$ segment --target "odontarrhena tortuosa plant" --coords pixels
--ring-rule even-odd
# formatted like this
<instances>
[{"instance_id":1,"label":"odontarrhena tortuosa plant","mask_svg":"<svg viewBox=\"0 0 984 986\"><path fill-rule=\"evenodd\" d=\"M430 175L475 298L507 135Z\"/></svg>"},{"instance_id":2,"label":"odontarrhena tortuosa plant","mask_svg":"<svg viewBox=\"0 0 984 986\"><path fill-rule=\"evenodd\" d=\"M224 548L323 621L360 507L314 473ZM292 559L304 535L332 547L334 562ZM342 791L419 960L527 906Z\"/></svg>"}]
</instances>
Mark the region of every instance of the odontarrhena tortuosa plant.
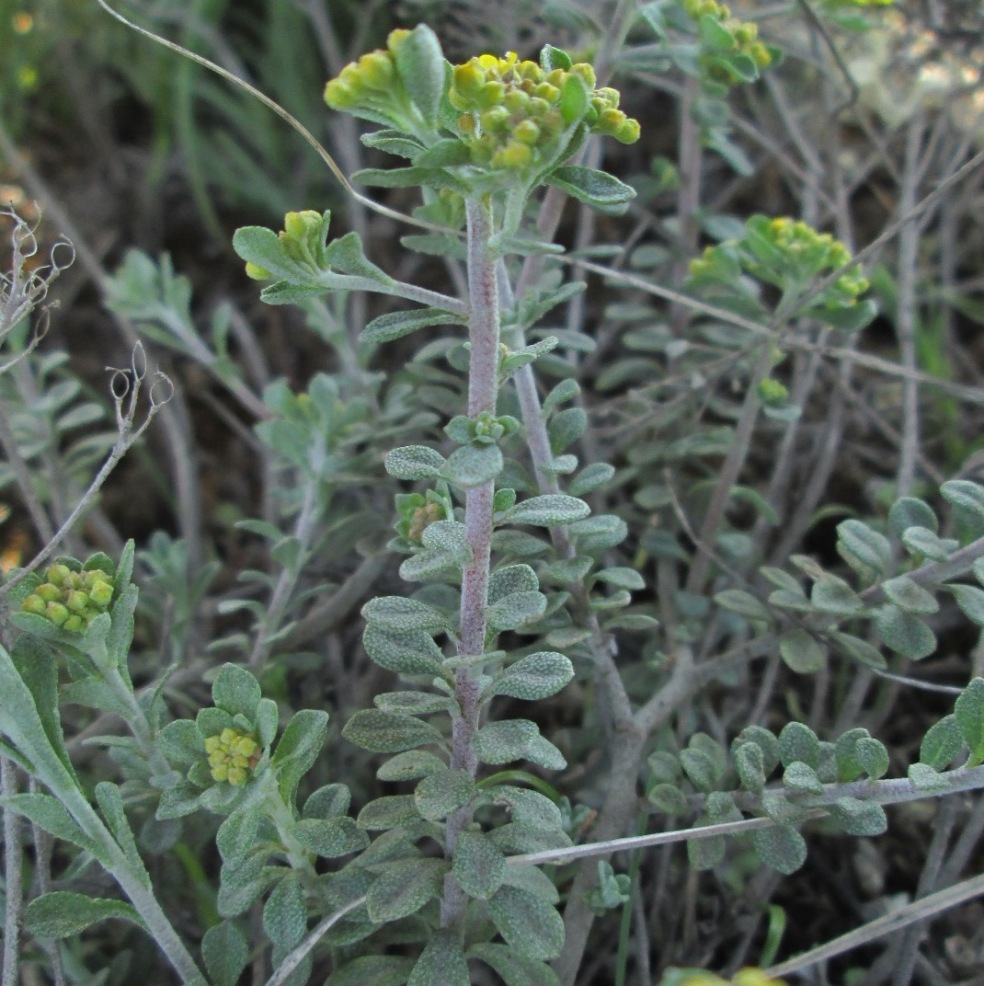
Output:
<instances>
[{"instance_id":1,"label":"odontarrhena tortuosa plant","mask_svg":"<svg viewBox=\"0 0 984 986\"><path fill-rule=\"evenodd\" d=\"M555 336L528 344L524 335L544 314L579 290L550 272L515 297L512 257L563 252L524 230L529 205L550 184L604 212L623 212L635 191L604 171L568 163L591 133L630 143L639 137L639 124L620 109L617 90L597 86L593 68L548 45L537 62L485 54L452 67L429 27L392 31L385 49L366 54L326 85L327 103L385 128L362 138L368 146L407 160L406 166L361 171L354 178L377 187L421 187L423 200L415 215L432 229L410 243L427 253L465 259L467 296L460 299L396 281L367 259L354 232L327 243L329 214L290 213L280 234L261 228L239 229L233 242L253 278L274 278L261 297L278 304L329 290L370 290L405 298L424 307L381 315L364 327L362 341L375 346L432 325L467 325L466 361L466 399L444 428L451 454L423 444L395 448L384 459L388 474L419 489L398 495L395 549L407 555L398 569L409 591L374 599L364 606L364 649L377 664L407 680L411 689L383 694L347 722L342 735L368 751L393 755L378 770L380 780L403 783L403 791L365 804L356 822L376 837L367 850L325 884L336 905L366 900L327 936L339 949L339 983L388 964L412 986L467 986L469 961L485 963L509 983L557 981L545 963L559 954L564 936L555 883L539 869L507 857L570 844L570 811L543 778L522 770L495 771L523 760L548 773L565 767L565 757L530 718L497 718L498 698L538 701L559 693L575 675L571 660L556 648L591 634L604 639L599 619L625 607L643 580L627 568L596 571L598 554L622 540L626 526L614 516L593 516L582 496L611 478L611 468L595 465L578 471L578 458L566 451L585 427L581 409L561 407L578 395L573 380L562 380L541 403L530 364L559 345ZM211 768L239 777L238 734L220 730L210 743L224 758ZM419 955L382 956L386 942L419 942ZM536 479L517 465L524 436ZM524 420L500 410L500 396L508 399Z\"/></svg>"}]
</instances>

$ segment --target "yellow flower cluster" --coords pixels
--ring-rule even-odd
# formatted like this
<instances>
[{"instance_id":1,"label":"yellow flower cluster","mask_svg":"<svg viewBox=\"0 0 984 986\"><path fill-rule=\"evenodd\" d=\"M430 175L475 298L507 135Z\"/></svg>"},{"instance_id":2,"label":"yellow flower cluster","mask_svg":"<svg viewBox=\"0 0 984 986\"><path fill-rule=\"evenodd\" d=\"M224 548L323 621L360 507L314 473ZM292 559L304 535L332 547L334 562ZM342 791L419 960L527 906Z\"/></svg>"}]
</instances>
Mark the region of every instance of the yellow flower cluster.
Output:
<instances>
[{"instance_id":1,"label":"yellow flower cluster","mask_svg":"<svg viewBox=\"0 0 984 986\"><path fill-rule=\"evenodd\" d=\"M360 57L358 61L345 65L338 77L327 83L324 98L329 107L336 110L350 110L359 105L372 109L375 103L379 111L384 114L391 102L393 86L397 73L394 58L399 46L411 32L404 29L395 29L388 36L386 49L375 50Z\"/></svg>"},{"instance_id":2,"label":"yellow flower cluster","mask_svg":"<svg viewBox=\"0 0 984 986\"><path fill-rule=\"evenodd\" d=\"M784 217L771 220L763 230L774 245L814 273L839 268L850 261L851 254L845 245L828 233L819 233L805 222ZM858 272L848 272L837 280L835 287L844 294L856 297L868 289L870 283Z\"/></svg>"},{"instance_id":3,"label":"yellow flower cluster","mask_svg":"<svg viewBox=\"0 0 984 986\"><path fill-rule=\"evenodd\" d=\"M732 37L733 50L750 58L759 69L767 67L772 61L772 55L766 45L758 39L758 29L756 24L742 21L731 17L731 12L727 5L718 3L714 0L684 0L684 9L691 18L698 20L704 16L709 16L720 23ZM721 76L717 81L732 83L739 81L738 76L728 70L717 61L709 66L711 74Z\"/></svg>"},{"instance_id":4,"label":"yellow flower cluster","mask_svg":"<svg viewBox=\"0 0 984 986\"><path fill-rule=\"evenodd\" d=\"M254 738L241 730L226 727L220 734L209 737L204 741L212 778L218 782L227 782L234 786L243 786L261 758L259 745Z\"/></svg>"},{"instance_id":5,"label":"yellow flower cluster","mask_svg":"<svg viewBox=\"0 0 984 986\"><path fill-rule=\"evenodd\" d=\"M613 137L625 144L636 142L640 133L639 124L618 108L619 92L610 88L595 89L596 78L592 67L585 63L574 63L569 69L555 68L549 71L533 61L520 61L513 51L502 58L486 53L454 67L448 100L459 112L458 125L471 152L474 164L500 169L525 169L547 160L558 148L558 141L573 124L583 119L592 132Z\"/></svg>"},{"instance_id":6,"label":"yellow flower cluster","mask_svg":"<svg viewBox=\"0 0 984 986\"><path fill-rule=\"evenodd\" d=\"M64 564L59 563L49 567L45 574L45 581L39 585L22 602L22 610L41 616L62 629L74 632L83 632L94 618L107 610L113 597L114 589L112 578L103 570L74 571Z\"/></svg>"}]
</instances>

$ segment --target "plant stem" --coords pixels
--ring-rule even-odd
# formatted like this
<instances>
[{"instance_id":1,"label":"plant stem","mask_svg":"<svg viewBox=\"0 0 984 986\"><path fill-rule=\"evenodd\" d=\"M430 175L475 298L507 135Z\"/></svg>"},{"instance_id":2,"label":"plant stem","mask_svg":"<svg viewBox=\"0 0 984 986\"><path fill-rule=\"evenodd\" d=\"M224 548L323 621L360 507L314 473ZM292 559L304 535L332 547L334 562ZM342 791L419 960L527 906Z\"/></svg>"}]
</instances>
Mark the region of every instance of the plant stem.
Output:
<instances>
[{"instance_id":1,"label":"plant stem","mask_svg":"<svg viewBox=\"0 0 984 986\"><path fill-rule=\"evenodd\" d=\"M6 891L2 969L1 986L16 986L19 974L19 939L22 898L21 887L22 856L20 832L22 824L20 818L12 811L5 808L3 812L4 862L4 875ZM0 789L5 797L17 794L17 778L15 765L5 757L0 757Z\"/></svg>"},{"instance_id":2,"label":"plant stem","mask_svg":"<svg viewBox=\"0 0 984 986\"><path fill-rule=\"evenodd\" d=\"M468 247L469 323L470 356L469 369L468 412L473 419L483 412L495 414L498 385L500 319L496 278L496 259L489 246L494 227L490 200L474 197L466 200ZM463 568L460 606L459 655L479 655L484 652L487 623L488 584L490 575L494 479L466 491L465 518L466 535L471 551L471 561ZM456 669L455 694L461 713L452 724L451 768L465 771L474 779L478 764L473 742L480 720L479 687L476 670L463 666ZM442 927L461 927L468 899L450 875L446 880L441 905ZM446 828L445 855L452 859L458 834L471 822L472 810L466 805L449 816Z\"/></svg>"}]
</instances>

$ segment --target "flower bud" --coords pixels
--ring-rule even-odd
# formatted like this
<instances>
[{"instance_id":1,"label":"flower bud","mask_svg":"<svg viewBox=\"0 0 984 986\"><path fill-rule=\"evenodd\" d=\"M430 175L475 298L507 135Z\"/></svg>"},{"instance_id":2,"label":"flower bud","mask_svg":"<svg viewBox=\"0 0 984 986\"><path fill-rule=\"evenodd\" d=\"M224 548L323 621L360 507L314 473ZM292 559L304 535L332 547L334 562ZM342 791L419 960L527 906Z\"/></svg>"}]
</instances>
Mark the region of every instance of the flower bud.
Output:
<instances>
[{"instance_id":1,"label":"flower bud","mask_svg":"<svg viewBox=\"0 0 984 986\"><path fill-rule=\"evenodd\" d=\"M25 598L22 604L22 611L33 613L40 616L45 616L47 603L41 597L36 594L32 594Z\"/></svg>"},{"instance_id":2,"label":"flower bud","mask_svg":"<svg viewBox=\"0 0 984 986\"><path fill-rule=\"evenodd\" d=\"M251 772L260 760L260 746L253 737L239 729L225 728L220 734L209 737L205 740L205 747L212 779L218 782L227 782L235 786L241 786L245 784Z\"/></svg>"},{"instance_id":3,"label":"flower bud","mask_svg":"<svg viewBox=\"0 0 984 986\"><path fill-rule=\"evenodd\" d=\"M387 40L387 47L391 53L395 55L402 44L411 33L411 31L406 29L395 29L389 33Z\"/></svg>"},{"instance_id":4,"label":"flower bud","mask_svg":"<svg viewBox=\"0 0 984 986\"><path fill-rule=\"evenodd\" d=\"M76 632L80 633L84 631L88 622L82 614L73 613L66 619L61 628L66 631Z\"/></svg>"},{"instance_id":5,"label":"flower bud","mask_svg":"<svg viewBox=\"0 0 984 986\"><path fill-rule=\"evenodd\" d=\"M570 70L571 74L578 76L583 79L589 90L594 90L596 82L596 76L593 67L587 63L575 63Z\"/></svg>"},{"instance_id":6,"label":"flower bud","mask_svg":"<svg viewBox=\"0 0 984 986\"><path fill-rule=\"evenodd\" d=\"M47 602L60 599L62 594L60 587L48 582L40 585L34 590L36 595Z\"/></svg>"},{"instance_id":7,"label":"flower bud","mask_svg":"<svg viewBox=\"0 0 984 986\"><path fill-rule=\"evenodd\" d=\"M64 600L65 604L70 611L77 614L83 613L89 604L89 598L87 594L78 590L70 590Z\"/></svg>"},{"instance_id":8,"label":"flower bud","mask_svg":"<svg viewBox=\"0 0 984 986\"><path fill-rule=\"evenodd\" d=\"M271 279L273 275L267 270L251 262L247 262L245 266L245 274L251 279L261 281Z\"/></svg>"},{"instance_id":9,"label":"flower bud","mask_svg":"<svg viewBox=\"0 0 984 986\"><path fill-rule=\"evenodd\" d=\"M614 138L621 143L626 144L630 144L636 142L639 138L641 134L641 128L638 120L631 118L626 118L624 122L619 126L613 134Z\"/></svg>"},{"instance_id":10,"label":"flower bud","mask_svg":"<svg viewBox=\"0 0 984 986\"><path fill-rule=\"evenodd\" d=\"M60 602L52 601L47 603L44 616L56 626L60 627L68 620L70 613L68 609Z\"/></svg>"},{"instance_id":11,"label":"flower bud","mask_svg":"<svg viewBox=\"0 0 984 986\"><path fill-rule=\"evenodd\" d=\"M395 75L395 69L391 56L381 51L375 51L364 55L359 59L358 66L360 70L362 79L368 87L378 90L386 90L392 85Z\"/></svg>"},{"instance_id":12,"label":"flower bud","mask_svg":"<svg viewBox=\"0 0 984 986\"><path fill-rule=\"evenodd\" d=\"M48 582L57 586L62 585L66 578L71 575L71 570L64 564L59 563L49 567L46 574Z\"/></svg>"},{"instance_id":13,"label":"flower bud","mask_svg":"<svg viewBox=\"0 0 984 986\"><path fill-rule=\"evenodd\" d=\"M533 162L533 152L531 147L517 141L511 141L493 155L492 166L498 168L523 169Z\"/></svg>"},{"instance_id":14,"label":"flower bud","mask_svg":"<svg viewBox=\"0 0 984 986\"><path fill-rule=\"evenodd\" d=\"M99 610L105 610L113 598L114 588L111 582L97 582L89 591L89 599Z\"/></svg>"},{"instance_id":15,"label":"flower bud","mask_svg":"<svg viewBox=\"0 0 984 986\"><path fill-rule=\"evenodd\" d=\"M485 83L478 92L475 98L475 102L480 109L485 109L502 104L506 91L506 87L504 83L500 81L494 80Z\"/></svg>"},{"instance_id":16,"label":"flower bud","mask_svg":"<svg viewBox=\"0 0 984 986\"><path fill-rule=\"evenodd\" d=\"M540 129L532 120L523 120L514 128L513 132L516 140L524 144L535 146L540 138L541 134Z\"/></svg>"},{"instance_id":17,"label":"flower bud","mask_svg":"<svg viewBox=\"0 0 984 986\"><path fill-rule=\"evenodd\" d=\"M485 83L485 76L473 59L465 64L455 66L453 72L453 85L464 97L474 98Z\"/></svg>"}]
</instances>

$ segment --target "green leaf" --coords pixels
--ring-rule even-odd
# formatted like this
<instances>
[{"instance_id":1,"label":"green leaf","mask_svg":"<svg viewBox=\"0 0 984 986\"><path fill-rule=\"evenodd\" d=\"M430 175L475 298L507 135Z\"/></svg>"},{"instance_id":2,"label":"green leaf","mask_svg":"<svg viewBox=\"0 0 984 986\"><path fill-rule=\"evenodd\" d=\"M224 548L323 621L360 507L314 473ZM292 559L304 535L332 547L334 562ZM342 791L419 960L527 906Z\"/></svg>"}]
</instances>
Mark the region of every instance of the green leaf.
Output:
<instances>
[{"instance_id":1,"label":"green leaf","mask_svg":"<svg viewBox=\"0 0 984 986\"><path fill-rule=\"evenodd\" d=\"M406 986L470 986L471 981L469 975L459 936L456 932L440 929L431 937L416 963Z\"/></svg>"},{"instance_id":2,"label":"green leaf","mask_svg":"<svg viewBox=\"0 0 984 986\"><path fill-rule=\"evenodd\" d=\"M410 974L415 960L406 957L382 955L366 955L355 959L333 972L325 982L323 986L403 986Z\"/></svg>"},{"instance_id":3,"label":"green leaf","mask_svg":"<svg viewBox=\"0 0 984 986\"><path fill-rule=\"evenodd\" d=\"M472 898L487 899L497 892L502 883L506 867L504 854L483 833L464 829L460 834L455 849L452 871L462 890Z\"/></svg>"},{"instance_id":4,"label":"green leaf","mask_svg":"<svg viewBox=\"0 0 984 986\"><path fill-rule=\"evenodd\" d=\"M466 490L480 486L495 479L502 470L504 464L501 451L496 444L476 444L462 446L454 451L448 459L441 473L442 477L460 489Z\"/></svg>"},{"instance_id":5,"label":"green leaf","mask_svg":"<svg viewBox=\"0 0 984 986\"><path fill-rule=\"evenodd\" d=\"M644 577L635 569L624 567L604 568L595 575L596 581L611 585L628 590L636 591L644 589L646 585Z\"/></svg>"},{"instance_id":6,"label":"green leaf","mask_svg":"<svg viewBox=\"0 0 984 986\"><path fill-rule=\"evenodd\" d=\"M553 906L537 895L516 887L502 886L488 901L487 906L493 921L507 943L517 954L530 959L551 959L559 954L564 942L564 926L561 918Z\"/></svg>"},{"instance_id":7,"label":"green leaf","mask_svg":"<svg viewBox=\"0 0 984 986\"><path fill-rule=\"evenodd\" d=\"M439 821L466 804L475 792L475 783L469 774L462 770L445 768L426 775L418 784L414 793L415 800L419 814L425 819L431 821Z\"/></svg>"},{"instance_id":8,"label":"green leaf","mask_svg":"<svg viewBox=\"0 0 984 986\"><path fill-rule=\"evenodd\" d=\"M827 576L815 582L811 591L810 602L816 610L841 616L851 616L864 609L864 602L845 581L834 576Z\"/></svg>"},{"instance_id":9,"label":"green leaf","mask_svg":"<svg viewBox=\"0 0 984 986\"><path fill-rule=\"evenodd\" d=\"M304 848L326 859L333 859L346 854L363 850L368 846L368 839L365 832L357 828L354 820L345 816L329 819L307 818L299 820L294 827L294 833L297 840Z\"/></svg>"},{"instance_id":10,"label":"green leaf","mask_svg":"<svg viewBox=\"0 0 984 986\"><path fill-rule=\"evenodd\" d=\"M858 763L871 779L876 780L882 778L889 770L889 754L883 743L872 737L864 737L859 739L854 748L854 755Z\"/></svg>"},{"instance_id":11,"label":"green leaf","mask_svg":"<svg viewBox=\"0 0 984 986\"><path fill-rule=\"evenodd\" d=\"M784 663L793 671L802 674L813 674L822 670L825 662L825 650L816 640L814 636L804 629L800 628L795 628L784 632L780 638L779 644L780 654Z\"/></svg>"},{"instance_id":12,"label":"green leaf","mask_svg":"<svg viewBox=\"0 0 984 986\"><path fill-rule=\"evenodd\" d=\"M472 164L471 153L467 145L461 140L454 138L447 138L438 141L419 153L414 160L415 165L423 167L453 167Z\"/></svg>"},{"instance_id":13,"label":"green leaf","mask_svg":"<svg viewBox=\"0 0 984 986\"><path fill-rule=\"evenodd\" d=\"M573 197L606 214L621 215L627 210L628 202L637 195L635 189L606 172L581 166L569 165L555 169L546 179L547 182L558 187Z\"/></svg>"},{"instance_id":14,"label":"green leaf","mask_svg":"<svg viewBox=\"0 0 984 986\"><path fill-rule=\"evenodd\" d=\"M83 894L70 891L52 891L37 897L28 904L24 912L24 926L29 933L36 937L46 939L59 939L78 935L92 925L109 918L118 918L143 927L144 923L132 905L120 900L89 897Z\"/></svg>"},{"instance_id":15,"label":"green leaf","mask_svg":"<svg viewBox=\"0 0 984 986\"><path fill-rule=\"evenodd\" d=\"M432 725L408 715L371 709L358 711L348 722L342 731L342 735L351 742L370 752L387 753L398 752L420 746L443 742L442 734Z\"/></svg>"},{"instance_id":16,"label":"green leaf","mask_svg":"<svg viewBox=\"0 0 984 986\"><path fill-rule=\"evenodd\" d=\"M572 496L581 497L596 490L610 481L615 475L615 468L607 463L591 463L577 474L568 485L568 491Z\"/></svg>"},{"instance_id":17,"label":"green leaf","mask_svg":"<svg viewBox=\"0 0 984 986\"><path fill-rule=\"evenodd\" d=\"M906 530L912 527L918 527L923 528L935 534L938 530L939 522L933 510L922 500L911 497L904 497L896 501L890 509L888 517L889 528L895 536L901 538Z\"/></svg>"},{"instance_id":18,"label":"green leaf","mask_svg":"<svg viewBox=\"0 0 984 986\"><path fill-rule=\"evenodd\" d=\"M732 588L716 593L713 600L724 609L737 613L749 619L770 623L772 622L772 615L767 607L756 597L750 593L740 589Z\"/></svg>"},{"instance_id":19,"label":"green leaf","mask_svg":"<svg viewBox=\"0 0 984 986\"><path fill-rule=\"evenodd\" d=\"M574 497L561 494L548 494L529 498L517 504L505 514L504 520L510 523L549 527L569 524L588 516L590 508L584 501Z\"/></svg>"},{"instance_id":20,"label":"green leaf","mask_svg":"<svg viewBox=\"0 0 984 986\"><path fill-rule=\"evenodd\" d=\"M680 762L687 776L697 789L703 792L708 792L714 789L720 776L721 772L711 757L705 751L689 748L680 752Z\"/></svg>"},{"instance_id":21,"label":"green leaf","mask_svg":"<svg viewBox=\"0 0 984 986\"><path fill-rule=\"evenodd\" d=\"M959 584L950 584L945 587L953 596L962 612L977 626L984 627L984 590L974 586Z\"/></svg>"},{"instance_id":22,"label":"green leaf","mask_svg":"<svg viewBox=\"0 0 984 986\"><path fill-rule=\"evenodd\" d=\"M766 865L780 873L788 875L800 869L806 861L807 849L805 841L800 833L791 825L778 825L773 827L754 830L752 834L753 847L760 860Z\"/></svg>"},{"instance_id":23,"label":"green leaf","mask_svg":"<svg viewBox=\"0 0 984 986\"><path fill-rule=\"evenodd\" d=\"M208 929L203 938L201 946L203 960L210 978L215 986L236 986L240 976L249 961L249 945L244 935L232 921L227 920Z\"/></svg>"},{"instance_id":24,"label":"green leaf","mask_svg":"<svg viewBox=\"0 0 984 986\"><path fill-rule=\"evenodd\" d=\"M550 967L542 962L519 955L507 945L483 942L472 945L468 952L468 957L477 959L491 967L507 986L559 986L559 980Z\"/></svg>"},{"instance_id":25,"label":"green leaf","mask_svg":"<svg viewBox=\"0 0 984 986\"><path fill-rule=\"evenodd\" d=\"M305 905L300 873L289 871L286 875L277 883L264 905L262 918L264 929L272 942L282 948L290 949L302 939L307 929L307 910Z\"/></svg>"},{"instance_id":26,"label":"green leaf","mask_svg":"<svg viewBox=\"0 0 984 986\"><path fill-rule=\"evenodd\" d=\"M467 194L467 185L443 168L408 167L385 169L366 168L354 172L351 177L355 182L373 187L394 188L415 188L421 186L449 189L460 194Z\"/></svg>"},{"instance_id":27,"label":"green leaf","mask_svg":"<svg viewBox=\"0 0 984 986\"><path fill-rule=\"evenodd\" d=\"M488 723L475 734L474 749L480 760L486 764L497 765L514 761L525 757L532 742L539 737L539 729L535 723L527 720L516 719Z\"/></svg>"},{"instance_id":28,"label":"green leaf","mask_svg":"<svg viewBox=\"0 0 984 986\"><path fill-rule=\"evenodd\" d=\"M412 749L398 754L387 761L377 770L376 775L380 780L389 781L403 781L414 780L445 769L446 765L442 759L434 754L427 751Z\"/></svg>"},{"instance_id":29,"label":"green leaf","mask_svg":"<svg viewBox=\"0 0 984 986\"><path fill-rule=\"evenodd\" d=\"M434 129L437 125L440 106L445 87L445 60L438 37L431 28L421 23L395 46L395 61L398 74L401 82L429 128Z\"/></svg>"},{"instance_id":30,"label":"green leaf","mask_svg":"<svg viewBox=\"0 0 984 986\"><path fill-rule=\"evenodd\" d=\"M736 769L743 786L756 796L760 796L764 790L766 779L766 772L764 766L764 755L761 747L754 743L746 742L735 747L733 754Z\"/></svg>"},{"instance_id":31,"label":"green leaf","mask_svg":"<svg viewBox=\"0 0 984 986\"><path fill-rule=\"evenodd\" d=\"M865 299L844 307L829 307L821 306L811 307L803 314L808 314L812 318L831 326L839 331L847 333L854 333L859 331L870 323L878 314L878 307L872 299Z\"/></svg>"},{"instance_id":32,"label":"green leaf","mask_svg":"<svg viewBox=\"0 0 984 986\"><path fill-rule=\"evenodd\" d=\"M720 864L724 858L726 847L725 840L721 835L702 838L690 839L687 843L688 862L696 871L703 871L712 869ZM702 827L697 824L695 828Z\"/></svg>"},{"instance_id":33,"label":"green leaf","mask_svg":"<svg viewBox=\"0 0 984 986\"><path fill-rule=\"evenodd\" d=\"M358 277L385 286L393 286L396 282L380 268L366 258L359 234L350 232L326 245L324 253L325 262L336 272Z\"/></svg>"},{"instance_id":34,"label":"green leaf","mask_svg":"<svg viewBox=\"0 0 984 986\"><path fill-rule=\"evenodd\" d=\"M783 782L785 786L797 792L804 792L814 794L822 794L824 789L823 785L815 769L798 760L793 760L785 769L783 776Z\"/></svg>"},{"instance_id":35,"label":"green leaf","mask_svg":"<svg viewBox=\"0 0 984 986\"><path fill-rule=\"evenodd\" d=\"M411 311L400 311L387 313L374 318L365 326L360 334L360 342L375 345L392 341L426 327L437 325L463 324L462 317L436 308L424 308Z\"/></svg>"},{"instance_id":36,"label":"green leaf","mask_svg":"<svg viewBox=\"0 0 984 986\"><path fill-rule=\"evenodd\" d=\"M358 815L357 822L360 828L368 830L382 830L391 829L420 819L413 795L392 795L378 798L365 805Z\"/></svg>"},{"instance_id":37,"label":"green leaf","mask_svg":"<svg viewBox=\"0 0 984 986\"><path fill-rule=\"evenodd\" d=\"M446 462L444 456L428 446L415 445L401 447L388 452L384 459L384 467L388 474L398 479L413 481L436 478L440 476Z\"/></svg>"},{"instance_id":38,"label":"green leaf","mask_svg":"<svg viewBox=\"0 0 984 986\"><path fill-rule=\"evenodd\" d=\"M363 634L363 645L370 658L383 669L405 675L426 675L437 678L443 675L443 653L428 632L418 629L398 629L370 623Z\"/></svg>"},{"instance_id":39,"label":"green leaf","mask_svg":"<svg viewBox=\"0 0 984 986\"><path fill-rule=\"evenodd\" d=\"M252 720L262 695L260 685L254 676L246 669L234 664L226 663L219 670L213 682L212 689L213 703L233 715L241 714Z\"/></svg>"},{"instance_id":40,"label":"green leaf","mask_svg":"<svg viewBox=\"0 0 984 986\"><path fill-rule=\"evenodd\" d=\"M849 835L871 837L883 834L887 828L887 818L883 809L879 804L849 797L842 797L828 807L831 817L842 832Z\"/></svg>"},{"instance_id":41,"label":"green leaf","mask_svg":"<svg viewBox=\"0 0 984 986\"><path fill-rule=\"evenodd\" d=\"M930 725L919 747L919 762L927 765L935 770L946 770L963 748L964 737L956 716L951 714Z\"/></svg>"},{"instance_id":42,"label":"green leaf","mask_svg":"<svg viewBox=\"0 0 984 986\"><path fill-rule=\"evenodd\" d=\"M782 764L787 767L795 761L801 761L815 770L819 766L820 756L819 740L815 733L803 723L792 721L785 726L778 737L779 752Z\"/></svg>"},{"instance_id":43,"label":"green leaf","mask_svg":"<svg viewBox=\"0 0 984 986\"><path fill-rule=\"evenodd\" d=\"M978 677L971 680L955 702L953 715L962 737L967 744L974 758L980 758L984 752L984 679Z\"/></svg>"},{"instance_id":44,"label":"green leaf","mask_svg":"<svg viewBox=\"0 0 984 986\"><path fill-rule=\"evenodd\" d=\"M366 896L366 904L370 918L375 923L394 921L416 913L430 900L440 895L448 863L443 859L416 857L411 859L388 862L385 869L370 886Z\"/></svg>"},{"instance_id":45,"label":"green leaf","mask_svg":"<svg viewBox=\"0 0 984 986\"><path fill-rule=\"evenodd\" d=\"M423 630L433 632L450 630L451 625L447 617L438 609L424 602L399 596L381 596L370 600L362 609L361 614L368 623L398 630Z\"/></svg>"},{"instance_id":46,"label":"green leaf","mask_svg":"<svg viewBox=\"0 0 984 986\"><path fill-rule=\"evenodd\" d=\"M903 544L911 554L924 556L928 559L934 561L945 561L951 553L959 549L959 542L954 539L946 538L940 538L931 530L921 527L910 527L905 530L902 535Z\"/></svg>"},{"instance_id":47,"label":"green leaf","mask_svg":"<svg viewBox=\"0 0 984 986\"><path fill-rule=\"evenodd\" d=\"M233 866L240 864L253 848L261 820L261 813L255 808L247 807L236 811L227 817L219 827L215 837L216 844L223 862Z\"/></svg>"},{"instance_id":48,"label":"green leaf","mask_svg":"<svg viewBox=\"0 0 984 986\"><path fill-rule=\"evenodd\" d=\"M235 252L244 260L268 271L273 275L289 282L299 280L303 283L311 278L311 272L303 269L299 263L290 258L286 252L283 242L273 230L264 227L252 226L238 229L234 233L232 243ZM318 292L324 292L323 287Z\"/></svg>"},{"instance_id":49,"label":"green leaf","mask_svg":"<svg viewBox=\"0 0 984 986\"><path fill-rule=\"evenodd\" d=\"M842 781L851 781L859 777L864 770L856 755L856 749L859 742L870 736L868 730L862 727L857 727L847 731L838 738L835 745L835 759L838 772L838 779Z\"/></svg>"},{"instance_id":50,"label":"green leaf","mask_svg":"<svg viewBox=\"0 0 984 986\"><path fill-rule=\"evenodd\" d=\"M670 816L683 815L689 812L690 807L686 796L676 785L664 782L655 784L647 791L646 796L652 805L659 811Z\"/></svg>"},{"instance_id":51,"label":"green leaf","mask_svg":"<svg viewBox=\"0 0 984 986\"><path fill-rule=\"evenodd\" d=\"M87 835L58 800L50 795L38 793L25 793L3 797L0 802L4 808L25 817L45 831L57 838L67 841L92 854L101 861L109 863L105 853L92 838Z\"/></svg>"},{"instance_id":52,"label":"green leaf","mask_svg":"<svg viewBox=\"0 0 984 986\"><path fill-rule=\"evenodd\" d=\"M878 670L887 670L887 662L878 649L867 642L855 636L839 631L830 631L828 635L835 648L846 657L868 667Z\"/></svg>"},{"instance_id":53,"label":"green leaf","mask_svg":"<svg viewBox=\"0 0 984 986\"><path fill-rule=\"evenodd\" d=\"M930 792L937 792L945 790L948 786L945 777L931 766L922 762L911 764L908 769L908 777L913 786L917 791Z\"/></svg>"},{"instance_id":54,"label":"green leaf","mask_svg":"<svg viewBox=\"0 0 984 986\"><path fill-rule=\"evenodd\" d=\"M903 611L891 603L877 608L874 618L874 625L884 643L892 650L911 660L920 660L933 653L937 646L935 634L921 619Z\"/></svg>"},{"instance_id":55,"label":"green leaf","mask_svg":"<svg viewBox=\"0 0 984 986\"><path fill-rule=\"evenodd\" d=\"M961 534L969 539L976 539L984 534L984 487L977 483L967 480L951 480L942 484L939 491L943 497L954 506L961 530Z\"/></svg>"},{"instance_id":56,"label":"green leaf","mask_svg":"<svg viewBox=\"0 0 984 986\"><path fill-rule=\"evenodd\" d=\"M837 526L837 551L859 575L864 580L869 583L883 576L891 563L891 546L888 539L859 520L850 519L842 522Z\"/></svg>"},{"instance_id":57,"label":"green leaf","mask_svg":"<svg viewBox=\"0 0 984 986\"><path fill-rule=\"evenodd\" d=\"M935 613L939 610L939 604L934 595L905 575L901 575L882 583L881 587L887 599L905 613L927 615Z\"/></svg>"},{"instance_id":58,"label":"green leaf","mask_svg":"<svg viewBox=\"0 0 984 986\"><path fill-rule=\"evenodd\" d=\"M504 695L528 701L534 701L550 697L564 688L574 678L574 669L569 659L560 653L548 650L527 655L494 676L489 695Z\"/></svg>"},{"instance_id":59,"label":"green leaf","mask_svg":"<svg viewBox=\"0 0 984 986\"><path fill-rule=\"evenodd\" d=\"M547 605L547 597L538 591L511 593L489 606L486 612L487 623L490 632L496 633L506 630L513 630L535 622L543 616Z\"/></svg>"},{"instance_id":60,"label":"green leaf","mask_svg":"<svg viewBox=\"0 0 984 986\"><path fill-rule=\"evenodd\" d=\"M277 772L278 786L285 803L292 804L300 780L314 764L324 744L327 734L328 713L314 709L302 709L295 713L288 724L271 758L271 767Z\"/></svg>"}]
</instances>

